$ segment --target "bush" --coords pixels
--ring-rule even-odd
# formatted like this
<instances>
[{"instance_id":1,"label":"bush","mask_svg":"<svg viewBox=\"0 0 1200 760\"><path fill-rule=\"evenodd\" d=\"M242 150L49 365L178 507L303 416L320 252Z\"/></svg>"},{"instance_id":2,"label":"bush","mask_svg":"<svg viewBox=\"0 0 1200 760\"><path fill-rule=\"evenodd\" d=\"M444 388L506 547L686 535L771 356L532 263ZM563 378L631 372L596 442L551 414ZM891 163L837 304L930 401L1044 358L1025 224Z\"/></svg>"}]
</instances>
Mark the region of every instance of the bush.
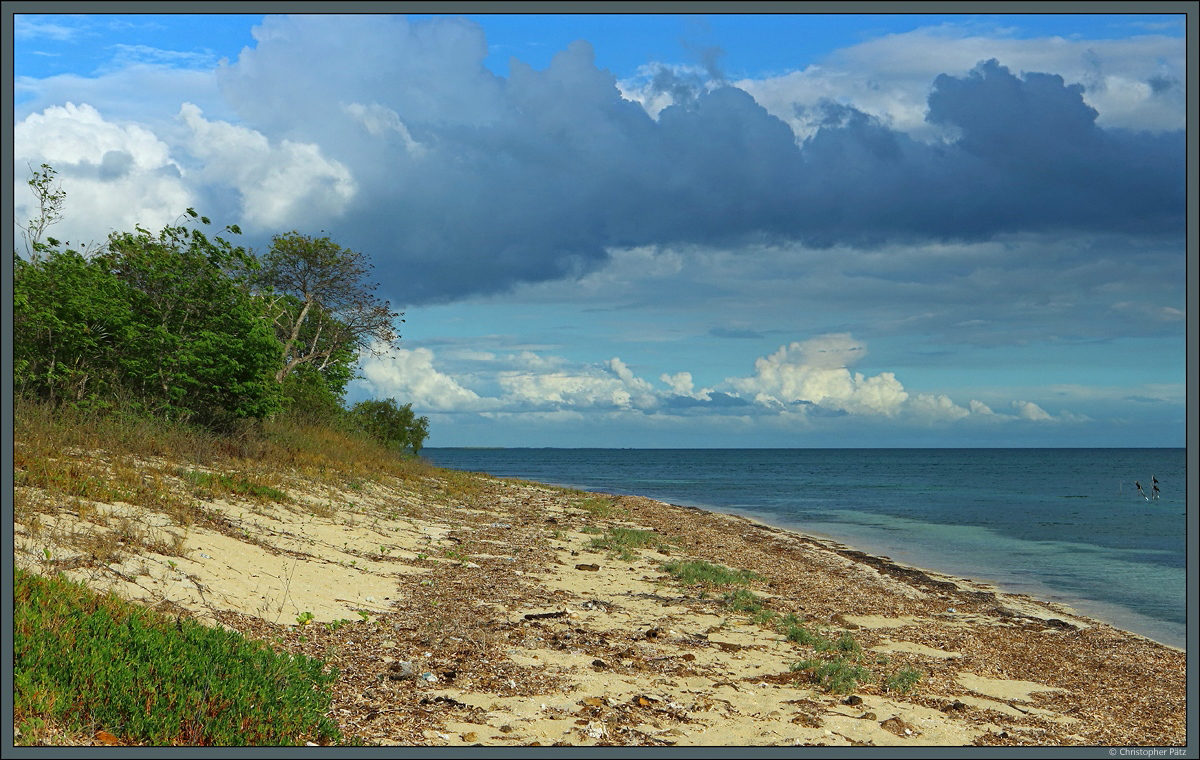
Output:
<instances>
[{"instance_id":1,"label":"bush","mask_svg":"<svg viewBox=\"0 0 1200 760\"><path fill-rule=\"evenodd\" d=\"M383 401L373 400L356 403L350 410L351 417L364 432L390 448L416 455L428 435L428 417L416 418L409 403L399 407L393 397Z\"/></svg>"}]
</instances>

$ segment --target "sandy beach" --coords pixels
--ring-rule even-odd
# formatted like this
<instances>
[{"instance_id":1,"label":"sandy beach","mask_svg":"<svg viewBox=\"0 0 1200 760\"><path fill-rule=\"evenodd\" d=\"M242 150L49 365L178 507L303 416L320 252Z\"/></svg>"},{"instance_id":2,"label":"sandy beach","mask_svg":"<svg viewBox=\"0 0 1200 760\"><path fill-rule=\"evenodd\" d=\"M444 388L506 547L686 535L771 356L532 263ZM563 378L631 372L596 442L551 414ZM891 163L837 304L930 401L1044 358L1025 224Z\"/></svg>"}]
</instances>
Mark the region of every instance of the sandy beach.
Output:
<instances>
[{"instance_id":1,"label":"sandy beach","mask_svg":"<svg viewBox=\"0 0 1200 760\"><path fill-rule=\"evenodd\" d=\"M15 523L15 564L42 573L59 572L167 611L188 615L327 660L340 669L332 712L346 736L384 745L900 746L953 745L1182 746L1186 744L1186 653L1036 599L905 566L826 540L740 518L631 496L598 496L529 482L431 472L417 482L394 479L340 488L294 476L287 483L288 503L212 499L203 505L217 519L183 530L162 513L122 504L63 504L40 514L37 526ZM698 560L756 574L745 588L763 609L798 620L830 641L850 641L865 674L849 692L830 691L793 663L830 658L730 603L727 589L684 585L663 564ZM89 561L64 538L82 530L101 532L131 526L180 553L135 552L108 566ZM594 543L619 528L652 533L653 545L619 554ZM916 674L907 691L898 687L900 673ZM29 488L25 498L57 499Z\"/></svg>"}]
</instances>

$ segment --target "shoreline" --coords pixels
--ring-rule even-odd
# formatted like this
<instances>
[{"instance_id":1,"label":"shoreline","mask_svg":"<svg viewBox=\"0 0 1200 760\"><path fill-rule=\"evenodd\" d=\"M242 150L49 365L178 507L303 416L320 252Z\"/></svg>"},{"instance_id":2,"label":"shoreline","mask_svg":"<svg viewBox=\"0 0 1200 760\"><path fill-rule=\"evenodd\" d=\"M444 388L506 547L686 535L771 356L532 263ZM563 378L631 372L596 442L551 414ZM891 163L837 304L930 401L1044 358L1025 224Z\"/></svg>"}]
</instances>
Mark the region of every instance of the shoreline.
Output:
<instances>
[{"instance_id":1,"label":"shoreline","mask_svg":"<svg viewBox=\"0 0 1200 760\"><path fill-rule=\"evenodd\" d=\"M1028 598L1045 607L1059 610L1068 617L1109 625L1125 633L1186 654L1186 647L1165 642L1139 631L1124 627L1108 617L1095 613L1087 607L1091 605L1103 606L1132 615L1154 620L1126 608L1093 600L1065 598L1061 601L1048 598L1041 593L1019 590L1000 582L952 574L920 565L897 561L877 550L853 546L834 536L807 531L793 526L776 524L736 510L727 511L705 506L674 504L663 502L684 509L696 509L744 520L771 530L783 531L823 545L835 552L865 557L867 563L889 565L901 570L925 575L936 580L952 583L967 590L991 592L1008 597ZM1043 584L1042 589L1054 591Z\"/></svg>"},{"instance_id":2,"label":"shoreline","mask_svg":"<svg viewBox=\"0 0 1200 760\"><path fill-rule=\"evenodd\" d=\"M964 583L973 588L988 589L1011 596L1025 596L1062 609L1071 616L1089 619L1109 625L1131 634L1186 653L1186 637L1182 646L1158 639L1146 632L1127 627L1122 621L1132 618L1145 620L1150 624L1169 624L1118 604L1072 596L1039 582L1033 590L1020 589L1002 581L982 580L968 573L956 574L930 567L924 562L912 563L897 561L876 547L853 545L836 536L806 530L792 525L775 523L736 509L724 510L709 506L689 505L672 505L688 509L698 509L740 518L772 528L798 534L841 550L863 553L899 566L908 568L955 583ZM1052 593L1062 594L1062 599L1050 598Z\"/></svg>"},{"instance_id":3,"label":"shoreline","mask_svg":"<svg viewBox=\"0 0 1200 760\"><path fill-rule=\"evenodd\" d=\"M1157 619L1118 604L1076 596L1053 588L1039 581L1029 590L1019 589L1000 581L978 579L977 574L971 572L955 573L931 568L937 561L897 562L886 554L888 550L847 541L837 536L808 530L798 524L790 524L785 521L773 521L761 511L702 504L676 503L632 492L599 490L589 485L551 481L530 481L556 488L579 490L612 497L639 497L661 502L681 509L694 510L739 518L773 529L793 533L844 550L873 556L952 582L960 582L972 587L989 589L1009 595L1029 597L1064 609L1070 615L1110 625L1125 632L1182 652L1186 652L1186 623L1182 636L1170 635L1159 626L1179 625ZM520 476L500 476L480 471L474 471L489 477L503 479L528 480ZM1178 644L1152 636L1151 631L1163 634L1163 638L1180 639ZM1136 631L1129 623L1141 620L1147 624ZM927 552L921 555L929 559L935 555ZM1055 594L1062 594L1062 599L1048 598Z\"/></svg>"},{"instance_id":4,"label":"shoreline","mask_svg":"<svg viewBox=\"0 0 1200 760\"><path fill-rule=\"evenodd\" d=\"M59 505L38 513L39 526L16 524L16 564L45 574L61 570L95 588L231 629L288 651L325 659L340 670L332 710L346 734L377 744L411 746L964 746L1181 746L1186 744L1186 653L1044 601L894 562L827 539L737 515L628 495L568 491L534 482L438 469L418 477L341 486L287 474L288 503L212 498L203 505L216 520L178 532L166 515L119 503L82 506L44 491L36 497ZM104 565L53 539L101 529L130 530L132 520L169 543L173 535L182 552L168 555L147 550ZM668 568L678 563L711 563L747 573L745 582L690 585ZM821 679L817 667L850 668L847 686ZM610 541L633 535L644 542L618 550Z\"/></svg>"}]
</instances>

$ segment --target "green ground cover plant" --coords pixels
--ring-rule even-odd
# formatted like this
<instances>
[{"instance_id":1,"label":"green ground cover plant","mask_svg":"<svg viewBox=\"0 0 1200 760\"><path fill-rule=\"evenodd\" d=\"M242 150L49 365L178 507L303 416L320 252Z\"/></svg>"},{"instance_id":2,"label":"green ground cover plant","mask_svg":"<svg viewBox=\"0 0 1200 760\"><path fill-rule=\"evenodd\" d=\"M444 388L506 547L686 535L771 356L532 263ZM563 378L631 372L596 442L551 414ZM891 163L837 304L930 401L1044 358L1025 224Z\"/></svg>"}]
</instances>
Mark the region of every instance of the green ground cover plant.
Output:
<instances>
[{"instance_id":1,"label":"green ground cover plant","mask_svg":"<svg viewBox=\"0 0 1200 760\"><path fill-rule=\"evenodd\" d=\"M611 527L605 535L594 539L590 543L591 548L601 548L616 554L619 558L625 561L631 561L637 557L632 551L634 549L664 546L668 544L652 531L639 530L617 526Z\"/></svg>"},{"instance_id":2,"label":"green ground cover plant","mask_svg":"<svg viewBox=\"0 0 1200 760\"><path fill-rule=\"evenodd\" d=\"M612 516L615 510L615 503L610 499L584 492L574 492L579 494L578 498L573 500L573 506L585 511L591 516L595 518L607 518Z\"/></svg>"},{"instance_id":3,"label":"green ground cover plant","mask_svg":"<svg viewBox=\"0 0 1200 760\"><path fill-rule=\"evenodd\" d=\"M751 591L744 589L737 589L724 595L723 600L724 604L730 609L734 611L748 613L752 615L756 615L764 610L761 599Z\"/></svg>"},{"instance_id":4,"label":"green ground cover plant","mask_svg":"<svg viewBox=\"0 0 1200 760\"><path fill-rule=\"evenodd\" d=\"M812 681L829 693L851 693L859 683L872 680L872 675L867 668L851 662L847 657L838 657L832 660L806 659L793 664L790 668L792 672L807 673Z\"/></svg>"},{"instance_id":5,"label":"green ground cover plant","mask_svg":"<svg viewBox=\"0 0 1200 760\"><path fill-rule=\"evenodd\" d=\"M745 570L737 570L704 561L687 560L665 562L661 568L681 583L688 586L701 586L713 588L731 585L748 585L753 581L765 579L761 575Z\"/></svg>"},{"instance_id":6,"label":"green ground cover plant","mask_svg":"<svg viewBox=\"0 0 1200 760\"><path fill-rule=\"evenodd\" d=\"M14 575L14 720L24 739L36 740L40 729L51 723L76 731L102 729L128 742L152 745L216 745L220 746L330 744L342 740L336 724L326 715L332 700L329 690L338 673L317 659L278 653L236 633L162 615L109 594L103 596L61 576L48 578L17 569Z\"/></svg>"},{"instance_id":7,"label":"green ground cover plant","mask_svg":"<svg viewBox=\"0 0 1200 760\"><path fill-rule=\"evenodd\" d=\"M245 477L232 475L225 473L210 473L192 470L182 472L182 477L198 489L204 495L214 497L226 494L249 497L261 501L287 502L291 501L290 497L284 492L271 486L256 482Z\"/></svg>"},{"instance_id":8,"label":"green ground cover plant","mask_svg":"<svg viewBox=\"0 0 1200 760\"><path fill-rule=\"evenodd\" d=\"M886 677L883 682L883 687L885 691L906 694L913 689L919 681L921 676L920 672L912 668L904 668Z\"/></svg>"}]
</instances>

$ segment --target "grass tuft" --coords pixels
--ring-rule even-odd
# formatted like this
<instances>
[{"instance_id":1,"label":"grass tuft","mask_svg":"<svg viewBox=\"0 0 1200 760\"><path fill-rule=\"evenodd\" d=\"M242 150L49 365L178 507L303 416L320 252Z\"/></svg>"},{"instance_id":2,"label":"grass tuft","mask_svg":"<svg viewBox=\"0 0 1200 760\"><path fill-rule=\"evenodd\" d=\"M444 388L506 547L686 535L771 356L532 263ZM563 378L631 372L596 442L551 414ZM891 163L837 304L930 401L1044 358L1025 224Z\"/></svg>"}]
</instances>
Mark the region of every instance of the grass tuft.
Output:
<instances>
[{"instance_id":1,"label":"grass tuft","mask_svg":"<svg viewBox=\"0 0 1200 760\"><path fill-rule=\"evenodd\" d=\"M760 575L747 570L736 570L703 561L681 561L664 562L662 569L684 585L693 586L697 585L712 588L733 585L748 585L753 581L765 579Z\"/></svg>"},{"instance_id":2,"label":"grass tuft","mask_svg":"<svg viewBox=\"0 0 1200 760\"><path fill-rule=\"evenodd\" d=\"M637 558L632 550L667 545L667 543L653 532L622 527L611 527L605 535L594 539L589 544L591 548L605 549L613 553L619 558L625 561L631 561Z\"/></svg>"},{"instance_id":3,"label":"grass tuft","mask_svg":"<svg viewBox=\"0 0 1200 760\"><path fill-rule=\"evenodd\" d=\"M921 677L921 673L913 668L904 668L890 675L884 680L883 685L884 690L888 692L897 692L903 694L907 694L919 681Z\"/></svg>"},{"instance_id":4,"label":"grass tuft","mask_svg":"<svg viewBox=\"0 0 1200 760\"><path fill-rule=\"evenodd\" d=\"M793 672L807 672L812 682L818 684L826 691L832 693L851 693L860 682L872 680L871 672L860 665L854 664L844 657L838 657L832 660L806 659L793 664L790 668Z\"/></svg>"}]
</instances>

